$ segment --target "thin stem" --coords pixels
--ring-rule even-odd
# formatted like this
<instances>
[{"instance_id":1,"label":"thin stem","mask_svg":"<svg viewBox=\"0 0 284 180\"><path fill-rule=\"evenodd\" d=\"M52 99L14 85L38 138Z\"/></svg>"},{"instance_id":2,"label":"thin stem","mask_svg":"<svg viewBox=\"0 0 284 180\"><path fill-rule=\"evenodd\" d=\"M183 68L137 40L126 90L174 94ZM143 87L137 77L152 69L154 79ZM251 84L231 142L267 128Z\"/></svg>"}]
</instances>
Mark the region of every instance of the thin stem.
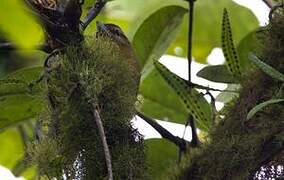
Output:
<instances>
[{"instance_id":1,"label":"thin stem","mask_svg":"<svg viewBox=\"0 0 284 180\"><path fill-rule=\"evenodd\" d=\"M92 104L93 108L93 112L94 118L96 122L99 132L103 145L105 155L106 163L108 171L108 180L113 180L112 165L111 161L111 157L109 147L108 147L105 133L101 118L98 110L96 105L94 104Z\"/></svg>"},{"instance_id":2,"label":"thin stem","mask_svg":"<svg viewBox=\"0 0 284 180\"><path fill-rule=\"evenodd\" d=\"M81 30L84 31L88 26L97 16L101 11L102 10L106 3L106 1L104 0L97 0L93 7L91 8L84 19L81 24Z\"/></svg>"},{"instance_id":3,"label":"thin stem","mask_svg":"<svg viewBox=\"0 0 284 180\"><path fill-rule=\"evenodd\" d=\"M240 93L238 91L228 90L222 90L208 87L197 84L190 82L189 81L189 86L192 88L201 89L209 91L214 91L225 92L236 93Z\"/></svg>"},{"instance_id":4,"label":"thin stem","mask_svg":"<svg viewBox=\"0 0 284 180\"><path fill-rule=\"evenodd\" d=\"M188 62L188 81L190 84L191 80L191 71L192 55L192 44L193 24L194 8L194 1L196 0L188 0L189 4L189 20L188 25L189 23L188 32L188 52L187 56Z\"/></svg>"},{"instance_id":5,"label":"thin stem","mask_svg":"<svg viewBox=\"0 0 284 180\"><path fill-rule=\"evenodd\" d=\"M154 120L146 116L140 112L137 112L137 115L141 118L151 126L164 138L175 144L179 147L181 151L185 152L187 143L186 142L184 139L180 138L177 136L175 136L172 134L167 130L160 125Z\"/></svg>"}]
</instances>

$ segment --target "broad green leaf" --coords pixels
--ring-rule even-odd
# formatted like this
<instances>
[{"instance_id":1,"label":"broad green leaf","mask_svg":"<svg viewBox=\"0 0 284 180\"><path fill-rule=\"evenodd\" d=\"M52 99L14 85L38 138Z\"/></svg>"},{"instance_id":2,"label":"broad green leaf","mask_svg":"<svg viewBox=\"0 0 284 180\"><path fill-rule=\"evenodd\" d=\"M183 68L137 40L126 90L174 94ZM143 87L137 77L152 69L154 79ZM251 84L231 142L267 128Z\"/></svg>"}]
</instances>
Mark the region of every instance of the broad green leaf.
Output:
<instances>
[{"instance_id":1,"label":"broad green leaf","mask_svg":"<svg viewBox=\"0 0 284 180\"><path fill-rule=\"evenodd\" d=\"M145 141L146 147L147 147L146 154L146 160L148 167L148 171L150 175L150 179L154 180L162 178L161 177L161 175L167 171L170 167L175 165L176 162L177 164L178 158L178 149L175 145L168 141L163 139L150 139Z\"/></svg>"},{"instance_id":2,"label":"broad green leaf","mask_svg":"<svg viewBox=\"0 0 284 180\"><path fill-rule=\"evenodd\" d=\"M249 58L249 53L253 51L254 52L258 54L260 53L263 47L263 44L259 41L262 41L258 38L257 37L257 30L255 30L251 32L241 40L237 46L237 52L239 57L240 67L243 73L244 72L251 69L251 64Z\"/></svg>"},{"instance_id":3,"label":"broad green leaf","mask_svg":"<svg viewBox=\"0 0 284 180\"><path fill-rule=\"evenodd\" d=\"M34 167L30 167L25 170L21 175L22 176L27 180L34 180L36 175L37 170L36 167L32 166Z\"/></svg>"},{"instance_id":4,"label":"broad green leaf","mask_svg":"<svg viewBox=\"0 0 284 180\"><path fill-rule=\"evenodd\" d=\"M146 65L150 66L154 57L159 58L164 54L171 42L175 37L179 26L182 21L182 17L187 11L186 9L180 6L167 6L162 8L155 12L145 19L141 25L140 25L138 30L137 30L133 39L133 45L138 59L140 62L142 68Z\"/></svg>"},{"instance_id":5,"label":"broad green leaf","mask_svg":"<svg viewBox=\"0 0 284 180\"><path fill-rule=\"evenodd\" d=\"M225 57L227 67L230 73L231 72L235 77L239 77L241 74L240 64L236 49L234 45L232 33L229 16L227 11L225 8L223 12L222 29L222 47L223 53Z\"/></svg>"},{"instance_id":6,"label":"broad green leaf","mask_svg":"<svg viewBox=\"0 0 284 180\"><path fill-rule=\"evenodd\" d=\"M244 36L258 27L260 26L256 18L251 11L243 6L238 5L234 1L230 0L199 0L195 2L195 6L193 34L193 43L192 50L193 56L195 60L202 63L206 63L206 58L215 47L222 47L220 42L221 36L220 29L223 9L226 7L230 14L232 29L234 36L234 41L237 45ZM186 57L187 53L187 40L188 20L188 16L186 15L182 24L181 30L176 39L170 47L168 53Z\"/></svg>"},{"instance_id":7,"label":"broad green leaf","mask_svg":"<svg viewBox=\"0 0 284 180\"><path fill-rule=\"evenodd\" d=\"M250 53L249 57L252 63L261 70L265 73L273 78L278 80L284 82L284 74L281 73L269 65L260 60L257 56L251 53Z\"/></svg>"},{"instance_id":8,"label":"broad green leaf","mask_svg":"<svg viewBox=\"0 0 284 180\"><path fill-rule=\"evenodd\" d=\"M200 70L197 74L198 77L202 77L203 78L214 82L225 83L237 83L237 81L235 77L230 73L225 65L216 65L212 66L207 66Z\"/></svg>"},{"instance_id":9,"label":"broad green leaf","mask_svg":"<svg viewBox=\"0 0 284 180\"><path fill-rule=\"evenodd\" d=\"M18 160L22 159L24 152L23 146L20 135L16 128L10 128L2 132L0 130L0 146L1 144L0 153L0 165L2 165L10 169L12 169L16 164Z\"/></svg>"},{"instance_id":10,"label":"broad green leaf","mask_svg":"<svg viewBox=\"0 0 284 180\"><path fill-rule=\"evenodd\" d=\"M179 97L187 111L187 113L192 115L196 121L199 128L205 131L208 131L212 125L213 122L212 117L212 110L210 105L203 96L196 89L189 87L186 81L173 73L167 69L167 68L157 61L155 61L154 64L159 73L161 74L164 79L175 91L175 92Z\"/></svg>"},{"instance_id":11,"label":"broad green leaf","mask_svg":"<svg viewBox=\"0 0 284 180\"><path fill-rule=\"evenodd\" d=\"M40 67L33 67L31 68L26 68L15 71L13 73L9 74L3 78L0 79L0 97L6 95L20 94L22 93L39 94L42 92L42 88L43 84L41 83L35 85L32 90L29 88L29 84L39 78L44 68Z\"/></svg>"},{"instance_id":12,"label":"broad green leaf","mask_svg":"<svg viewBox=\"0 0 284 180\"><path fill-rule=\"evenodd\" d=\"M253 109L250 110L247 116L247 120L251 119L255 114L263 109L267 106L272 104L279 103L284 101L284 99L272 99L267 101L266 101L262 103L261 103L253 108Z\"/></svg>"},{"instance_id":13,"label":"broad green leaf","mask_svg":"<svg viewBox=\"0 0 284 180\"><path fill-rule=\"evenodd\" d=\"M216 98L215 100L219 102L227 103L234 99L235 97L236 99L239 95L239 93L231 92L221 92ZM225 90L230 91L234 91L238 92L241 87L239 84L229 84Z\"/></svg>"},{"instance_id":14,"label":"broad green leaf","mask_svg":"<svg viewBox=\"0 0 284 180\"><path fill-rule=\"evenodd\" d=\"M38 78L40 78L39 77L43 71L43 67L39 66L35 67L33 67L20 69L13 72L4 77L4 79L17 79L23 81L27 83L29 83Z\"/></svg>"},{"instance_id":15,"label":"broad green leaf","mask_svg":"<svg viewBox=\"0 0 284 180\"><path fill-rule=\"evenodd\" d=\"M0 130L7 127L14 125L15 125L20 122L28 120L35 117L37 115L41 112L43 104L43 100L41 96L32 96L25 93L24 94L0 96Z\"/></svg>"},{"instance_id":16,"label":"broad green leaf","mask_svg":"<svg viewBox=\"0 0 284 180\"><path fill-rule=\"evenodd\" d=\"M188 114L186 109L175 92L164 80L160 75L154 67L147 74L141 83L139 89L139 93L142 100L141 106L139 110L149 116L156 119L165 120L170 120L168 121L184 124L188 118Z\"/></svg>"},{"instance_id":17,"label":"broad green leaf","mask_svg":"<svg viewBox=\"0 0 284 180\"><path fill-rule=\"evenodd\" d=\"M36 22L34 18L29 14L25 8L25 4L20 0L1 0L0 3L0 31L6 34L8 39L9 39L14 42L21 48L28 49L32 48L40 42L43 38L43 32L41 28Z\"/></svg>"},{"instance_id":18,"label":"broad green leaf","mask_svg":"<svg viewBox=\"0 0 284 180\"><path fill-rule=\"evenodd\" d=\"M44 86L40 83L36 85L31 89L29 88L29 84L40 76L42 69L43 68L37 67L32 68L22 69L8 75L0 80L0 129L7 128L5 127L11 126L23 121L30 119L34 117L41 111L44 99L42 95L43 91L42 86Z\"/></svg>"},{"instance_id":19,"label":"broad green leaf","mask_svg":"<svg viewBox=\"0 0 284 180\"><path fill-rule=\"evenodd\" d=\"M231 0L200 0L195 2L195 6L193 38L193 55L196 61L206 63L206 58L210 53L214 47L221 47L220 39L221 39L220 27L221 27L222 12L225 7L229 10L231 17L232 28L234 35L234 40L236 44L250 32L260 26L256 18L250 10L237 4ZM109 2L100 17L103 21L115 23L122 27L122 28L132 42L135 33L145 18L149 16L163 7L177 5L188 9L188 2L181 0L137 0L133 1L125 0L114 0L116 1ZM176 55L186 57L187 53L187 42L188 16L185 14L180 30L177 34L176 38L168 49L167 53ZM95 30L95 23L93 23L88 31L92 36ZM86 7L93 5L93 1L87 0L91 2ZM170 18L165 16L164 18Z\"/></svg>"}]
</instances>

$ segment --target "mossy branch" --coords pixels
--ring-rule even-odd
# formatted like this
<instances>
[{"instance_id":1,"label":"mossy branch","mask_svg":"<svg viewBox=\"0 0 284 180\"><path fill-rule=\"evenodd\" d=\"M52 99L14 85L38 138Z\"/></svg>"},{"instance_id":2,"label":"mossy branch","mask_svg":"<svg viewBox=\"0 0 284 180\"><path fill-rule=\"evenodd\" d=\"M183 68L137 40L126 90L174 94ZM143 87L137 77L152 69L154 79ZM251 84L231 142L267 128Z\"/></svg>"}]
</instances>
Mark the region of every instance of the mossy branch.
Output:
<instances>
[{"instance_id":1,"label":"mossy branch","mask_svg":"<svg viewBox=\"0 0 284 180\"><path fill-rule=\"evenodd\" d=\"M88 26L97 16L101 11L105 5L106 3L106 1L104 0L96 0L96 1L94 5L89 11L84 19L81 24L81 30L85 30Z\"/></svg>"}]
</instances>

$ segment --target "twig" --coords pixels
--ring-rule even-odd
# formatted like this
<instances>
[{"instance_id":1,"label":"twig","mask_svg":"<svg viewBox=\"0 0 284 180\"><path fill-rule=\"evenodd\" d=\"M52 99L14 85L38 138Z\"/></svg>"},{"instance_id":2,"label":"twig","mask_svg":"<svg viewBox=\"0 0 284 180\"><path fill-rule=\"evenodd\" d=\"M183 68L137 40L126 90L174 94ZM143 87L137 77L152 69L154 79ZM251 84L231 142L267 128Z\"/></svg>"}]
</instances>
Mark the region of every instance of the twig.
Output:
<instances>
[{"instance_id":1,"label":"twig","mask_svg":"<svg viewBox=\"0 0 284 180\"><path fill-rule=\"evenodd\" d=\"M188 25L189 23L188 32L188 52L187 56L188 62L188 81L190 84L191 80L191 71L192 55L192 41L193 27L193 23L194 7L194 1L196 0L187 0L189 3L189 20Z\"/></svg>"},{"instance_id":2,"label":"twig","mask_svg":"<svg viewBox=\"0 0 284 180\"><path fill-rule=\"evenodd\" d=\"M214 91L225 92L236 93L240 93L238 91L228 90L222 90L208 87L197 84L190 82L189 81L189 86L192 88L201 89L209 91Z\"/></svg>"},{"instance_id":3,"label":"twig","mask_svg":"<svg viewBox=\"0 0 284 180\"><path fill-rule=\"evenodd\" d=\"M160 125L154 120L146 116L140 112L137 112L137 115L150 125L164 138L175 144L179 147L182 152L186 151L186 146L187 144L185 140L176 136L175 136L172 134L167 130Z\"/></svg>"},{"instance_id":4,"label":"twig","mask_svg":"<svg viewBox=\"0 0 284 180\"><path fill-rule=\"evenodd\" d=\"M81 30L84 31L88 26L97 16L101 11L105 5L106 3L106 1L104 0L97 0L93 7L91 8L84 19L81 23Z\"/></svg>"},{"instance_id":5,"label":"twig","mask_svg":"<svg viewBox=\"0 0 284 180\"><path fill-rule=\"evenodd\" d=\"M274 6L272 1L270 0L262 0L270 9L274 7L272 6Z\"/></svg>"},{"instance_id":6,"label":"twig","mask_svg":"<svg viewBox=\"0 0 284 180\"><path fill-rule=\"evenodd\" d=\"M2 42L4 43L0 43L0 51L11 51L20 50L15 44L8 42ZM44 44L40 44L35 47L35 50L39 50L44 52L49 53L51 52L51 48L48 44L42 43Z\"/></svg>"},{"instance_id":7,"label":"twig","mask_svg":"<svg viewBox=\"0 0 284 180\"><path fill-rule=\"evenodd\" d=\"M92 103L93 109L93 114L98 128L99 132L103 145L105 155L106 163L108 171L108 180L113 180L112 165L111 161L111 157L109 148L107 144L106 136L104 130L103 123L102 125L102 120L101 120L99 112L98 112L96 104Z\"/></svg>"}]
</instances>

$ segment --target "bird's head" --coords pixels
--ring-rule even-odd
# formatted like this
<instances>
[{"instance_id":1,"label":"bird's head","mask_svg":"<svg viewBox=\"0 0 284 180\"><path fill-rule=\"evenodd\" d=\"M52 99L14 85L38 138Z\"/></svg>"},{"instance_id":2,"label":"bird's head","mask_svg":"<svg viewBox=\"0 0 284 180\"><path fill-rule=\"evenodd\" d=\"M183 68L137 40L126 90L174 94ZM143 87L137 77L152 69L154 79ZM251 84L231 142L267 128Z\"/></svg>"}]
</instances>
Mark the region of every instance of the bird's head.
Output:
<instances>
[{"instance_id":1,"label":"bird's head","mask_svg":"<svg viewBox=\"0 0 284 180\"><path fill-rule=\"evenodd\" d=\"M97 28L96 37L103 36L107 38L110 38L112 41L113 42L120 46L130 46L130 43L128 39L123 32L120 27L114 24L104 24L100 22L97 22Z\"/></svg>"},{"instance_id":2,"label":"bird's head","mask_svg":"<svg viewBox=\"0 0 284 180\"><path fill-rule=\"evenodd\" d=\"M117 45L122 53L126 60L128 60L130 66L134 67L134 68L136 72L140 72L140 68L133 49L131 44L128 39L123 32L120 27L114 24L105 24L98 22L97 23L97 28L96 37L98 38L102 37L108 39L113 43Z\"/></svg>"}]
</instances>

